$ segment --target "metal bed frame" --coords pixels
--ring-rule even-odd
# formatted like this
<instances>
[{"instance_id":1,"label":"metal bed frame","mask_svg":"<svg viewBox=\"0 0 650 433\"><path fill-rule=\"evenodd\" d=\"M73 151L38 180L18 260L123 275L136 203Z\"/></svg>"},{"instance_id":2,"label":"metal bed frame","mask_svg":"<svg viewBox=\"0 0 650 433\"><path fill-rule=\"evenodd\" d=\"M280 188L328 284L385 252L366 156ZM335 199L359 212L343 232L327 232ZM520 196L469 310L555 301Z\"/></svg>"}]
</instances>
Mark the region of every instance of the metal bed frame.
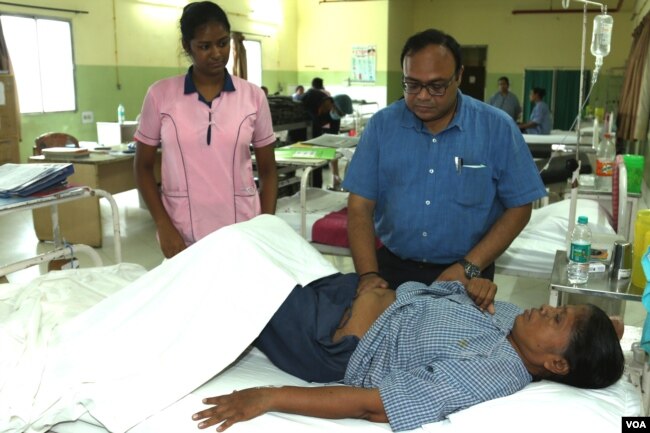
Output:
<instances>
[{"instance_id":1,"label":"metal bed frame","mask_svg":"<svg viewBox=\"0 0 650 433\"><path fill-rule=\"evenodd\" d=\"M115 257L116 263L120 263L122 259L121 244L121 237L118 207L112 195L103 190L82 186L78 187L70 187L61 191L45 196L31 196L23 198L7 199L0 206L0 217L15 212L40 208L50 206L53 232L54 249L45 253L39 254L31 258L5 265L0 267L0 277L36 265L54 260L73 258L78 252L89 256L96 267L103 264L100 256L92 247L82 244L66 245L61 235L59 225L58 205L72 201L92 197L106 198L111 206L115 247Z\"/></svg>"}]
</instances>

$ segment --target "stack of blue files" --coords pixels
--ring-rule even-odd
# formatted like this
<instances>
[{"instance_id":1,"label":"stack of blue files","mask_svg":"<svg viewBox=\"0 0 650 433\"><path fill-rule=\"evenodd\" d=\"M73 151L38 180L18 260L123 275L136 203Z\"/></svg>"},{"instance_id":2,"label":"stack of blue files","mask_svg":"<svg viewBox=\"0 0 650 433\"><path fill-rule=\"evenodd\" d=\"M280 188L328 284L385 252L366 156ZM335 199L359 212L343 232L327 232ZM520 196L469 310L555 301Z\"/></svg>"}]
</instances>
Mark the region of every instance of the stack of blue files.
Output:
<instances>
[{"instance_id":1,"label":"stack of blue files","mask_svg":"<svg viewBox=\"0 0 650 433\"><path fill-rule=\"evenodd\" d=\"M74 173L74 167L72 163L30 164L17 164L7 163L0 166L0 198L21 197L29 196L51 188L61 186L67 184L67 178Z\"/></svg>"}]
</instances>

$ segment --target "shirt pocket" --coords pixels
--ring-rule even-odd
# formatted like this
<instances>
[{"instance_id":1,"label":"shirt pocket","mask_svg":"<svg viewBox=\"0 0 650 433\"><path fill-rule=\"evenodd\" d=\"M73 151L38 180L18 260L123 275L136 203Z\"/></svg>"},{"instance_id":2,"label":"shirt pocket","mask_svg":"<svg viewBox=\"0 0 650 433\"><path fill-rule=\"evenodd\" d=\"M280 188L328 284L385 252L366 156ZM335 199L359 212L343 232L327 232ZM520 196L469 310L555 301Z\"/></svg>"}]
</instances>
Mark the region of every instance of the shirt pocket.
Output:
<instances>
[{"instance_id":1,"label":"shirt pocket","mask_svg":"<svg viewBox=\"0 0 650 433\"><path fill-rule=\"evenodd\" d=\"M458 174L458 180L454 182L456 190L455 201L459 204L465 206L474 206L485 201L488 192L491 186L492 182L491 170L483 163L469 164L465 163Z\"/></svg>"}]
</instances>

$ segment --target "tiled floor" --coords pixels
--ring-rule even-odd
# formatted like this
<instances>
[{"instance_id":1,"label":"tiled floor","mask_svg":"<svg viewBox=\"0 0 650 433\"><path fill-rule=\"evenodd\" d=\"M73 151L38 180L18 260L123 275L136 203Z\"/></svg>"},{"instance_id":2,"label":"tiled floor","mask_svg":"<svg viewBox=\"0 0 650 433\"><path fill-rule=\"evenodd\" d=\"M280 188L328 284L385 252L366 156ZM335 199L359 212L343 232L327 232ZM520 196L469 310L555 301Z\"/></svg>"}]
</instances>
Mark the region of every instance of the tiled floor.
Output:
<instances>
[{"instance_id":1,"label":"tiled floor","mask_svg":"<svg viewBox=\"0 0 650 433\"><path fill-rule=\"evenodd\" d=\"M120 220L122 236L122 247L123 261L139 263L149 270L161 262L163 258L156 241L154 224L147 211L140 208L136 190L114 196L120 209ZM0 218L0 265L30 257L36 253L46 251L52 246L45 243L39 243L33 232L31 212L25 211L11 214ZM523 308L538 306L548 302L548 281L540 279L516 277L505 275L497 275L495 279L498 285L498 299L514 302ZM110 209L107 204L102 204L102 213L104 237L104 246L97 249L105 264L114 264L114 245ZM625 323L634 326L642 326L646 313L641 303L629 302L625 310ZM8 279L12 282L29 281L41 271L37 267L12 274ZM352 259L332 256L328 257L337 268L343 272L353 272ZM80 265L89 265L89 259L80 256Z\"/></svg>"}]
</instances>

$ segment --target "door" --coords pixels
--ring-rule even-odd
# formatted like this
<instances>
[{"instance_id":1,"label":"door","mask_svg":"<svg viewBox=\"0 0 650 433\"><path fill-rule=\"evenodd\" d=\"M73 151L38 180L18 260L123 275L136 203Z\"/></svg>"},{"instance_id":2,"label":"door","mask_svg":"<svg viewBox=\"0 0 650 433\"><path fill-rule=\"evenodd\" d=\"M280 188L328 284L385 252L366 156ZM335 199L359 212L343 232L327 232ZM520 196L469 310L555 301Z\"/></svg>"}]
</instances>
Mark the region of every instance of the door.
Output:
<instances>
[{"instance_id":1,"label":"door","mask_svg":"<svg viewBox=\"0 0 650 433\"><path fill-rule=\"evenodd\" d=\"M464 94L484 102L484 97L486 82L486 73L487 47L483 46L463 46L461 49L464 67L463 75L460 86L460 89Z\"/></svg>"}]
</instances>

